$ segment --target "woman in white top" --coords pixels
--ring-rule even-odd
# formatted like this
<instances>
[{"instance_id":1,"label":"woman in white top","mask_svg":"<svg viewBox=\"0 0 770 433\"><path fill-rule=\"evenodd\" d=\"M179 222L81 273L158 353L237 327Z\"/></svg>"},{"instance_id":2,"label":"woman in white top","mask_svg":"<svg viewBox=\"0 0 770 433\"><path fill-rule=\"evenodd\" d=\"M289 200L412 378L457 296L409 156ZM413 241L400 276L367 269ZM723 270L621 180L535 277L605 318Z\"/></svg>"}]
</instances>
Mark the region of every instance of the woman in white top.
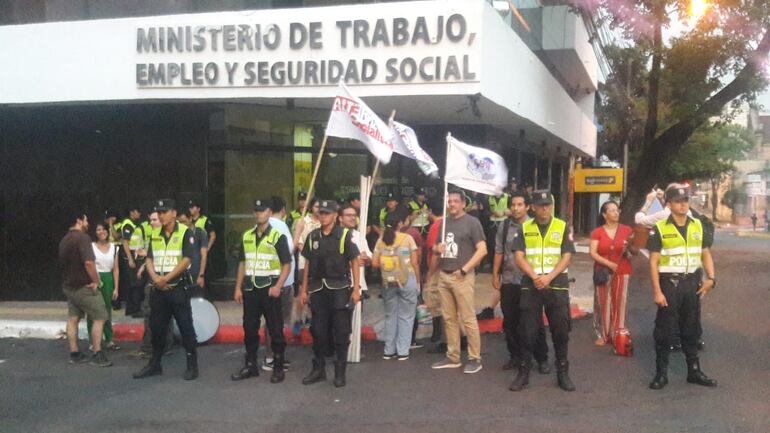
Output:
<instances>
[{"instance_id":1,"label":"woman in white top","mask_svg":"<svg viewBox=\"0 0 770 433\"><path fill-rule=\"evenodd\" d=\"M108 319L104 325L104 330L103 334L106 342L105 347L112 350L117 350L120 348L113 342L113 333L111 322L112 301L117 299L119 291L119 270L117 256L117 250L114 244L109 241L109 231L107 223L98 223L95 228L95 232L97 241L92 243L95 259L95 266L100 278L100 291L104 300L108 315ZM88 334L90 337L91 333L92 322L89 317L87 321Z\"/></svg>"}]
</instances>

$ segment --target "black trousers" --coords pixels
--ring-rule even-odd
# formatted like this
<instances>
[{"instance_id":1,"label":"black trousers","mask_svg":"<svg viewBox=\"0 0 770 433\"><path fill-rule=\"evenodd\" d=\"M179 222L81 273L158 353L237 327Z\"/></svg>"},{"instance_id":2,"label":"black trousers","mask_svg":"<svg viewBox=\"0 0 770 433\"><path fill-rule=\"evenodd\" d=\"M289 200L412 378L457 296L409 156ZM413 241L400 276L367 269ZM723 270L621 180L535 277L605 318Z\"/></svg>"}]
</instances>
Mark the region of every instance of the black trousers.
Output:
<instances>
[{"instance_id":1,"label":"black trousers","mask_svg":"<svg viewBox=\"0 0 770 433\"><path fill-rule=\"evenodd\" d=\"M542 314L544 309L548 320L555 354L556 362L567 361L569 336L571 325L569 294L567 290L559 290L549 289L539 290L534 288L522 289L519 304L522 316L519 328L519 333L521 340L522 361L530 364L542 324Z\"/></svg>"},{"instance_id":2,"label":"black trousers","mask_svg":"<svg viewBox=\"0 0 770 433\"><path fill-rule=\"evenodd\" d=\"M313 347L314 357L319 366L325 365L325 353L332 348L332 339L337 361L347 361L348 350L352 329L351 318L352 310L347 307L351 294L351 289L331 289L324 287L310 295L310 306L312 315L311 324L311 330L313 337Z\"/></svg>"},{"instance_id":3,"label":"black trousers","mask_svg":"<svg viewBox=\"0 0 770 433\"><path fill-rule=\"evenodd\" d=\"M660 281L661 289L667 301L668 307L658 307L653 335L655 342L657 358L667 359L670 347L679 337L685 357L689 360L694 360L698 358L697 342L701 332L700 323L700 302L697 294L700 284L700 277L693 275L683 278L671 278L661 274Z\"/></svg>"},{"instance_id":4,"label":"black trousers","mask_svg":"<svg viewBox=\"0 0 770 433\"><path fill-rule=\"evenodd\" d=\"M503 316L503 327L510 359L518 361L522 359L522 347L521 337L518 330L521 322L522 314L520 309L521 291L521 285L515 284L502 284L500 294L500 303ZM539 328L533 350L535 359L540 363L547 362L548 358L548 347L546 341L545 329L543 323L541 314L539 322Z\"/></svg>"},{"instance_id":5,"label":"black trousers","mask_svg":"<svg viewBox=\"0 0 770 433\"><path fill-rule=\"evenodd\" d=\"M196 334L193 325L191 307L189 294L184 287L178 287L163 291L156 289L152 289L150 295L150 324L152 335L153 355L159 360L163 353L166 343L166 332L172 316L176 320L181 336L183 346L188 353L195 353L197 344Z\"/></svg>"},{"instance_id":6,"label":"black trousers","mask_svg":"<svg viewBox=\"0 0 770 433\"><path fill-rule=\"evenodd\" d=\"M122 252L119 259L120 277L120 287L119 296L125 304L125 310L127 315L137 313L141 311L141 305L144 294L144 278L138 278L136 274L144 260L135 260L135 268L129 268L128 259Z\"/></svg>"},{"instance_id":7,"label":"black trousers","mask_svg":"<svg viewBox=\"0 0 770 433\"><path fill-rule=\"evenodd\" d=\"M275 356L283 355L286 343L283 331L283 322L281 298L273 298L268 295L269 288L243 290L243 318L244 340L246 355L249 360L256 361L257 353L260 339L259 332L261 317L265 317L266 326L271 338L271 348Z\"/></svg>"}]
</instances>

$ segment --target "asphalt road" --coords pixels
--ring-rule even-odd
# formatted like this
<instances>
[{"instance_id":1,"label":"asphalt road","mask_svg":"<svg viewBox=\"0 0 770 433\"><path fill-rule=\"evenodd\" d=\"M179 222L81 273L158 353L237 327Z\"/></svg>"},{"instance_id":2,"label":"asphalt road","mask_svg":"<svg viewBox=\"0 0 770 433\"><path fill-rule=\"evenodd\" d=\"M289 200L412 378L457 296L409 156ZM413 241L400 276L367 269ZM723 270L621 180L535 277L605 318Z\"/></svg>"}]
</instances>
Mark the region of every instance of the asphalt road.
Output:
<instances>
[{"instance_id":1,"label":"asphalt road","mask_svg":"<svg viewBox=\"0 0 770 433\"><path fill-rule=\"evenodd\" d=\"M304 432L515 432L686 432L709 433L747 432L768 433L770 422L770 242L719 234L715 251L719 284L703 303L704 337L707 347L701 358L704 372L719 380L719 388L708 389L685 383L685 365L681 354L672 355L670 383L662 392L646 388L653 373L652 322L654 313L644 259L634 262L638 271L631 283L629 326L636 346L633 358L615 357L608 348L593 347L590 320L574 321L570 351L572 377L578 389L574 394L561 391L555 386L555 375L533 375L529 389L518 394L506 390L512 375L499 369L506 359L502 335L487 335L482 338L484 370L474 375L463 375L460 370L430 370L429 365L439 357L418 349L406 362L380 360L381 344L364 345L364 362L349 367L348 386L337 390L329 381L311 386L300 385L301 377L310 370L310 348L290 347L287 353L293 364L284 384L269 384L269 373L237 384L229 380L229 374L241 366L243 350L235 345L206 346L200 349L201 378L191 383L181 379L185 363L181 351L164 360L164 376L137 381L130 376L143 365L122 351L111 356L116 366L104 369L67 365L64 341L0 340L0 432Z\"/></svg>"}]
</instances>

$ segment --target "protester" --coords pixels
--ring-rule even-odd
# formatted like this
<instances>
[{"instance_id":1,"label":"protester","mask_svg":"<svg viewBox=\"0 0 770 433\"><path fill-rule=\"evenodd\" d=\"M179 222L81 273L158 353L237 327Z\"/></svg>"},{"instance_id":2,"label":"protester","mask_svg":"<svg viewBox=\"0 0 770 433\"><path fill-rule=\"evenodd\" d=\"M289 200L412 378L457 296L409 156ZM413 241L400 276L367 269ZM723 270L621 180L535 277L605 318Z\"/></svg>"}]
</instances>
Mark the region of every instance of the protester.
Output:
<instances>
[{"instance_id":1,"label":"protester","mask_svg":"<svg viewBox=\"0 0 770 433\"><path fill-rule=\"evenodd\" d=\"M310 232L321 227L319 216L319 211L320 207L317 198L312 198L309 202L307 209L307 213L295 222L295 227L293 235L294 249L298 254L297 265L299 279L292 308L293 333L296 335L300 334L303 324L309 316L309 308L301 303L298 294L299 296L300 286L306 263L306 258L300 253L304 249L305 241Z\"/></svg>"},{"instance_id":2,"label":"protester","mask_svg":"<svg viewBox=\"0 0 770 433\"><path fill-rule=\"evenodd\" d=\"M109 227L107 223L101 222L95 226L95 233L97 241L92 243L92 248L94 253L96 270L98 272L100 281L100 290L105 306L108 318L104 323L103 332L105 342L104 348L112 350L119 350L120 348L113 342L113 332L111 318L111 309L112 301L118 298L119 288L119 266L117 258L117 249L114 244L109 241ZM92 333L93 323L92 318L87 317L87 326L89 339ZM95 346L91 342L91 351Z\"/></svg>"},{"instance_id":3,"label":"protester","mask_svg":"<svg viewBox=\"0 0 770 433\"><path fill-rule=\"evenodd\" d=\"M620 209L617 202L611 200L602 204L599 220L600 225L591 233L590 254L594 261L594 285L595 289L593 322L596 339L595 344L599 346L615 342L615 336L621 332L629 339L626 343L619 340L618 344L627 344L630 340L626 323L628 291L628 284L632 269L628 255L636 252L630 241L633 231L629 226L619 223L620 215ZM615 353L630 354L629 348L615 346Z\"/></svg>"},{"instance_id":4,"label":"protester","mask_svg":"<svg viewBox=\"0 0 770 433\"><path fill-rule=\"evenodd\" d=\"M385 218L385 229L383 235L376 244L372 261L372 266L381 270L382 280L382 286L381 290L385 308L384 352L383 359L408 360L419 290L418 283L420 275L418 248L412 236L400 231L403 227L409 223L409 215L404 212L392 212Z\"/></svg>"},{"instance_id":5,"label":"protester","mask_svg":"<svg viewBox=\"0 0 770 433\"><path fill-rule=\"evenodd\" d=\"M105 367L112 365L102 350L102 340L104 323L109 317L102 297L97 295L101 283L95 265L95 258L90 238L86 233L89 227L87 216L82 212L76 212L67 220L70 225L68 232L59 243L58 256L63 268L63 291L68 303L68 317L66 331L70 353L69 363L88 363L92 366ZM91 339L93 346L93 354L90 358L80 351L78 345L78 323L86 315L93 320Z\"/></svg>"},{"instance_id":6,"label":"protester","mask_svg":"<svg viewBox=\"0 0 770 433\"><path fill-rule=\"evenodd\" d=\"M481 359L481 345L479 329L474 309L474 296L475 268L486 255L486 244L481 223L475 218L465 213L465 197L461 191L451 191L447 198L447 219L440 223L446 225L444 239L434 247L434 261L438 261L440 272L438 282L447 335L447 350L446 359L433 364L433 369L456 368L461 367L460 328L459 318L468 339L468 362L463 372L470 374L479 372L482 368Z\"/></svg>"}]
</instances>

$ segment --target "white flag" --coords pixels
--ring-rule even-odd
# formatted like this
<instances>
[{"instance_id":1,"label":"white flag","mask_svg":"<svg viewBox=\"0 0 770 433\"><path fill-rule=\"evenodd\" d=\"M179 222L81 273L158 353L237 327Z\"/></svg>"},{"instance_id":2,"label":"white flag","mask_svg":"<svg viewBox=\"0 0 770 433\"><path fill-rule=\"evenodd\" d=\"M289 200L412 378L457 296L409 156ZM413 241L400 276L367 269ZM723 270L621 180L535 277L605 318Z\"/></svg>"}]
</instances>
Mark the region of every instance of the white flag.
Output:
<instances>
[{"instance_id":1,"label":"white flag","mask_svg":"<svg viewBox=\"0 0 770 433\"><path fill-rule=\"evenodd\" d=\"M438 167L430 156L420 146L418 142L417 137L413 129L408 126L393 120L390 125L393 135L394 152L398 153L406 157L416 160L419 167L426 176L432 176L438 174Z\"/></svg>"},{"instance_id":2,"label":"white flag","mask_svg":"<svg viewBox=\"0 0 770 433\"><path fill-rule=\"evenodd\" d=\"M393 152L392 133L385 123L361 100L350 93L344 84L340 82L337 93L327 125L326 134L331 136L354 139L360 141L369 149L372 154L384 164L389 163Z\"/></svg>"},{"instance_id":3,"label":"white flag","mask_svg":"<svg viewBox=\"0 0 770 433\"><path fill-rule=\"evenodd\" d=\"M447 170L445 178L447 182L468 190L490 195L499 195L507 183L507 167L502 157L496 153L484 148L469 145L448 136L447 141Z\"/></svg>"}]
</instances>

